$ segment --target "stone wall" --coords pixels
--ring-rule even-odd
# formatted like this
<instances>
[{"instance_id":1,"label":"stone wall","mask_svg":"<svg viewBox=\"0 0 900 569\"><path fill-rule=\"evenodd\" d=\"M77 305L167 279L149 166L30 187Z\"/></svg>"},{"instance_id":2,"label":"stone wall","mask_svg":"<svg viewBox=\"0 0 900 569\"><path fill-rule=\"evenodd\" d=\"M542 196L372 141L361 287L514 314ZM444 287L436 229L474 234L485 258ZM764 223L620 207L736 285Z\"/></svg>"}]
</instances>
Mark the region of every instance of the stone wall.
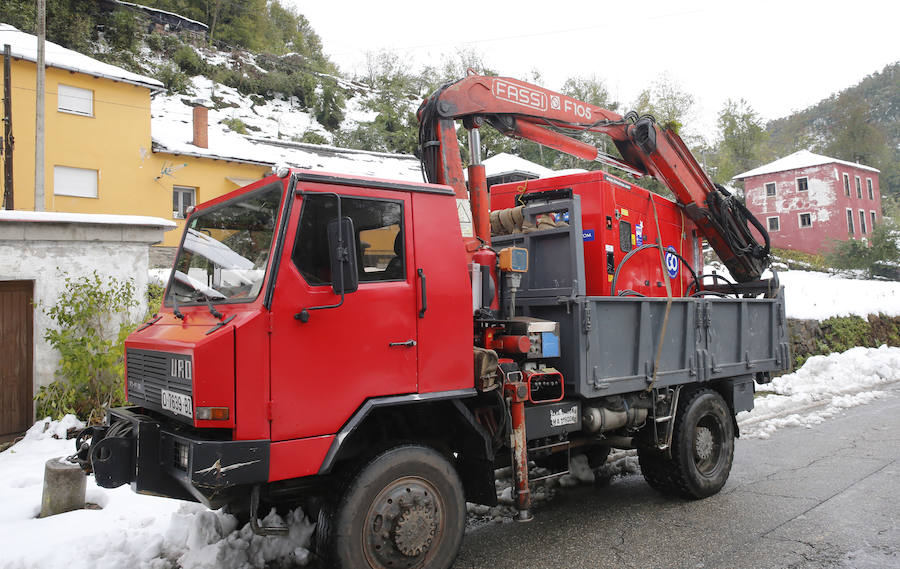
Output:
<instances>
[{"instance_id":1,"label":"stone wall","mask_svg":"<svg viewBox=\"0 0 900 569\"><path fill-rule=\"evenodd\" d=\"M144 304L130 316L140 318L146 310L147 270L149 266L149 247L162 240L164 232L175 227L174 223L164 219L140 216L94 215L47 212L0 211L0 280L29 280L34 282L34 373L33 382L35 391L53 380L59 355L42 339L45 328L51 324L41 308L54 305L63 289L65 276L76 277L91 275L95 270L101 275L124 279L133 279L139 299Z\"/></svg>"}]
</instances>

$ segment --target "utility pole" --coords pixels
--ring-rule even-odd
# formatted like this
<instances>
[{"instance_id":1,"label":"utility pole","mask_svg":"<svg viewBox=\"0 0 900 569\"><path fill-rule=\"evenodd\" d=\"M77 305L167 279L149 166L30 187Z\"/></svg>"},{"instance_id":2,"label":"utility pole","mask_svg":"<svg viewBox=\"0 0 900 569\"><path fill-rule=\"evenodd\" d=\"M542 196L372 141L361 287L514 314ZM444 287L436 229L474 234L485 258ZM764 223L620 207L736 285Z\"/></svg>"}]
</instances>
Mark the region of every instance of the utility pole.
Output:
<instances>
[{"instance_id":1,"label":"utility pole","mask_svg":"<svg viewBox=\"0 0 900 569\"><path fill-rule=\"evenodd\" d=\"M5 44L4 49L4 67L3 71L4 91L4 133L2 145L4 160L4 184L3 209L14 210L13 173L13 154L14 140L12 130L11 80L10 65L10 44Z\"/></svg>"},{"instance_id":2,"label":"utility pole","mask_svg":"<svg viewBox=\"0 0 900 569\"><path fill-rule=\"evenodd\" d=\"M45 211L44 184L45 171L44 164L44 141L45 131L44 126L45 120L45 38L46 34L45 19L45 0L37 0L37 59L36 114L35 153L35 166L34 211Z\"/></svg>"}]
</instances>

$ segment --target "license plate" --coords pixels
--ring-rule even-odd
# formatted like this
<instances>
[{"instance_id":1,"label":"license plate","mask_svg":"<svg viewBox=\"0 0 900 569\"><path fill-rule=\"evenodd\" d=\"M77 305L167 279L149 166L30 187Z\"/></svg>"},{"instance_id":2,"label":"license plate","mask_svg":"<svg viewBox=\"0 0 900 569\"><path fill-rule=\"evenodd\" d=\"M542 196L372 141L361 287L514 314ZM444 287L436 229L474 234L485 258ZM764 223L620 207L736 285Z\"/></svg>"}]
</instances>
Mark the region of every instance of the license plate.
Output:
<instances>
[{"instance_id":1,"label":"license plate","mask_svg":"<svg viewBox=\"0 0 900 569\"><path fill-rule=\"evenodd\" d=\"M162 408L176 414L184 416L193 419L193 413L192 400L190 396L181 394L166 390L161 390L161 404Z\"/></svg>"}]
</instances>

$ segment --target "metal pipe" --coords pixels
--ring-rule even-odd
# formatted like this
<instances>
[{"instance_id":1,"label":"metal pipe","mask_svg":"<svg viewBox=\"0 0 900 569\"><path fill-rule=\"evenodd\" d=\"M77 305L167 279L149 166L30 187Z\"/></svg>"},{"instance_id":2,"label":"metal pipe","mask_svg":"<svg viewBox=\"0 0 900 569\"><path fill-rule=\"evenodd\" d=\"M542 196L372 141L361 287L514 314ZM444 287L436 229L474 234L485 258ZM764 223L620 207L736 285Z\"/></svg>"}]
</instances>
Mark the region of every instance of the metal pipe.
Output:
<instances>
[{"instance_id":1,"label":"metal pipe","mask_svg":"<svg viewBox=\"0 0 900 569\"><path fill-rule=\"evenodd\" d=\"M480 132L478 128L472 128L468 130L468 139L470 155L470 165L480 165L482 162L481 151Z\"/></svg>"},{"instance_id":2,"label":"metal pipe","mask_svg":"<svg viewBox=\"0 0 900 569\"><path fill-rule=\"evenodd\" d=\"M512 453L512 468L515 492L516 507L518 511L517 521L524 522L531 521L533 518L530 511L531 497L529 485L528 462L528 456L524 404L527 398L527 385L522 382L511 382L504 386L510 410L512 425L510 436L510 445Z\"/></svg>"}]
</instances>

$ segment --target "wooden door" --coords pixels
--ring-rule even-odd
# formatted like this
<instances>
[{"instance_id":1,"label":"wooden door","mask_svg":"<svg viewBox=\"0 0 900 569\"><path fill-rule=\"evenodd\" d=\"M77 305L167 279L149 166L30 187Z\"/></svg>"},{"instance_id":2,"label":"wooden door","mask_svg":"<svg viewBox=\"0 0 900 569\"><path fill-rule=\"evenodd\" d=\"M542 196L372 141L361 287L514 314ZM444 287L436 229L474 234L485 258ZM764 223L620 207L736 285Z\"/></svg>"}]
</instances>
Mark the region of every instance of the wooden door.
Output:
<instances>
[{"instance_id":1,"label":"wooden door","mask_svg":"<svg viewBox=\"0 0 900 569\"><path fill-rule=\"evenodd\" d=\"M33 300L33 281L0 281L0 436L22 433L33 423L33 317L34 313Z\"/></svg>"}]
</instances>

